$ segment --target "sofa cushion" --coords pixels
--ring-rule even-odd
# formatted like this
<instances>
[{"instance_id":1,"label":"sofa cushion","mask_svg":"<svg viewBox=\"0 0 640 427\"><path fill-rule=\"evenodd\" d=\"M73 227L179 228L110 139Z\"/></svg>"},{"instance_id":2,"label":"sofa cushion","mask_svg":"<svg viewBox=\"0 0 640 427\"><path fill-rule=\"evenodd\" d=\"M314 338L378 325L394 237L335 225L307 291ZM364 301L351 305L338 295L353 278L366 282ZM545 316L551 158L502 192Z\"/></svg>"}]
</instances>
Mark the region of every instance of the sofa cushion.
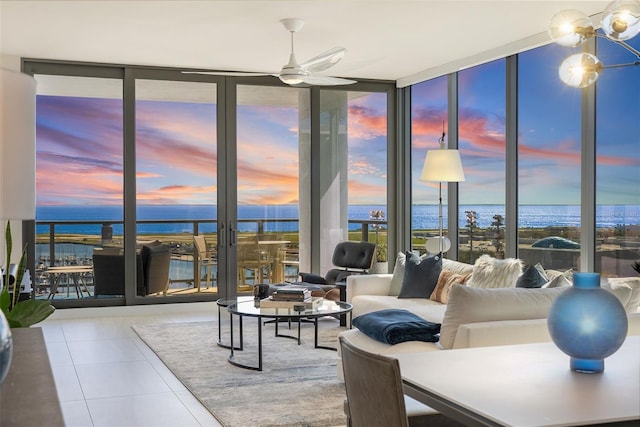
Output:
<instances>
[{"instance_id":1,"label":"sofa cushion","mask_svg":"<svg viewBox=\"0 0 640 427\"><path fill-rule=\"evenodd\" d=\"M440 275L437 283L430 297L430 300L446 304L448 301L449 294L452 286L456 284L464 285L472 273L464 274L458 274L451 271L443 269Z\"/></svg>"},{"instance_id":2,"label":"sofa cushion","mask_svg":"<svg viewBox=\"0 0 640 427\"><path fill-rule=\"evenodd\" d=\"M442 323L446 305L427 299L420 298L398 299L397 297L384 295L358 295L352 298L353 310L353 317L375 311L393 308L406 309L426 320L431 322Z\"/></svg>"},{"instance_id":3,"label":"sofa cushion","mask_svg":"<svg viewBox=\"0 0 640 427\"><path fill-rule=\"evenodd\" d=\"M515 287L526 288L541 288L544 284L548 282L549 280L542 266L538 263L535 265L527 265L522 273L516 281Z\"/></svg>"},{"instance_id":4,"label":"sofa cushion","mask_svg":"<svg viewBox=\"0 0 640 427\"><path fill-rule=\"evenodd\" d=\"M425 258L420 257L410 252L406 252L405 271L401 291L397 298L429 298L437 283L442 267L442 260L440 256L433 256Z\"/></svg>"},{"instance_id":5,"label":"sofa cushion","mask_svg":"<svg viewBox=\"0 0 640 427\"><path fill-rule=\"evenodd\" d=\"M369 313L356 317L353 321L353 325L367 335L381 342L393 345L403 342L410 341L414 341L437 342L441 324L429 322L409 311L404 309L387 309Z\"/></svg>"},{"instance_id":6,"label":"sofa cushion","mask_svg":"<svg viewBox=\"0 0 640 427\"><path fill-rule=\"evenodd\" d=\"M522 272L522 262L518 259L511 258L505 259L497 259L487 255L482 255L476 261L473 268L473 274L467 285L478 288L499 288L514 287L518 277Z\"/></svg>"},{"instance_id":7,"label":"sofa cushion","mask_svg":"<svg viewBox=\"0 0 640 427\"><path fill-rule=\"evenodd\" d=\"M555 298L566 289L561 288L541 289L512 288L500 289L484 289L458 285L454 285L451 291L442 324L440 340L442 347L449 349L453 347L459 325L470 323L504 320L538 319L546 318L550 307Z\"/></svg>"}]
</instances>

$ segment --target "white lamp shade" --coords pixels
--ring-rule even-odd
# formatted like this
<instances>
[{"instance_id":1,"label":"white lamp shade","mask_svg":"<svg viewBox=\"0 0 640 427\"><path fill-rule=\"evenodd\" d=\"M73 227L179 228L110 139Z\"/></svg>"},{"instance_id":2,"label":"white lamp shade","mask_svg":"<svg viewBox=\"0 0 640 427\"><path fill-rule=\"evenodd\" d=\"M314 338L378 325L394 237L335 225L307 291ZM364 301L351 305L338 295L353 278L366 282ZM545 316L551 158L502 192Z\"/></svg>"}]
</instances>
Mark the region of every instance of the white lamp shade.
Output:
<instances>
[{"instance_id":1,"label":"white lamp shade","mask_svg":"<svg viewBox=\"0 0 640 427\"><path fill-rule=\"evenodd\" d=\"M464 174L460 157L458 150L450 149L440 149L436 150L428 150L420 179L423 181L448 182L460 182L465 180Z\"/></svg>"},{"instance_id":2,"label":"white lamp shade","mask_svg":"<svg viewBox=\"0 0 640 427\"><path fill-rule=\"evenodd\" d=\"M0 219L6 220L11 219L20 220L35 219L35 117L36 81L32 76L0 68Z\"/></svg>"}]
</instances>

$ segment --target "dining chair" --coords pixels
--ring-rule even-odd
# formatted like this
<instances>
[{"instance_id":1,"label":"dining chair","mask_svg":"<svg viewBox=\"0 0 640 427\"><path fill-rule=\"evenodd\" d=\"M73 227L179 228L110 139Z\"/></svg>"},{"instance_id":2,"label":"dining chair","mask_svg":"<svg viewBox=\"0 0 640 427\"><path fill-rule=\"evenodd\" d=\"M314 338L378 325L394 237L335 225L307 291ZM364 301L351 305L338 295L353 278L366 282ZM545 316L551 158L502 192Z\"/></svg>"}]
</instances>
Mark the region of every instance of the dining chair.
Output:
<instances>
[{"instance_id":1,"label":"dining chair","mask_svg":"<svg viewBox=\"0 0 640 427\"><path fill-rule=\"evenodd\" d=\"M419 427L423 426L458 427L463 425L444 416L432 408L404 395L399 364L397 359L378 354L368 352L357 347L340 335L339 339L344 375L344 383L347 397L345 401L344 409L348 419L348 427Z\"/></svg>"},{"instance_id":2,"label":"dining chair","mask_svg":"<svg viewBox=\"0 0 640 427\"><path fill-rule=\"evenodd\" d=\"M197 255L197 267L196 269L197 273L195 279L195 286L199 293L201 289L202 269L206 268L206 288L209 289L209 286L212 280L212 268L217 265L216 252L209 249L204 235L194 235L194 244ZM213 280L215 280L214 276Z\"/></svg>"}]
</instances>

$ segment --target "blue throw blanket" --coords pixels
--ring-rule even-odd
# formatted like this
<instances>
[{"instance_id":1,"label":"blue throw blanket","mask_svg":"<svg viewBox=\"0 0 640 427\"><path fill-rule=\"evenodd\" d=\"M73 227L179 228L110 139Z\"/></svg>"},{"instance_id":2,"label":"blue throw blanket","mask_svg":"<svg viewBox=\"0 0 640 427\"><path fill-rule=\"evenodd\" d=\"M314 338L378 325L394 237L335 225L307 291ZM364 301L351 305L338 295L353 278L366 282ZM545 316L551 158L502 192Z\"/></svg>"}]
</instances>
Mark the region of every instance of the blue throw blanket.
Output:
<instances>
[{"instance_id":1,"label":"blue throw blanket","mask_svg":"<svg viewBox=\"0 0 640 427\"><path fill-rule=\"evenodd\" d=\"M381 342L389 344L395 344L407 341L414 341L437 342L439 339L439 335L441 324L427 321L421 318L407 310L399 309L386 309L361 315L353 319L353 325L366 335Z\"/></svg>"}]
</instances>

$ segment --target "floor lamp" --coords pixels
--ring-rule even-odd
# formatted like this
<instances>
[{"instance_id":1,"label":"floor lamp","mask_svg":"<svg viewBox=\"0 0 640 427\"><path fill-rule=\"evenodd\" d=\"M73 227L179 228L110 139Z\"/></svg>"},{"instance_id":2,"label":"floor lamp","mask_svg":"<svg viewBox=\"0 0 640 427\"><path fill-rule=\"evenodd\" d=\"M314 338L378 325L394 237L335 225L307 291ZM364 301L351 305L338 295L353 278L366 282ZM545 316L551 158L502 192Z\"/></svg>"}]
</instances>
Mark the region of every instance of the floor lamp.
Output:
<instances>
[{"instance_id":1,"label":"floor lamp","mask_svg":"<svg viewBox=\"0 0 640 427\"><path fill-rule=\"evenodd\" d=\"M463 182L465 178L459 153L457 149L447 149L444 142L445 134L444 131L439 141L440 146L438 150L428 150L420 179L422 181L435 182L439 182L439 237L427 239L425 246L429 253L437 253L442 254L450 249L451 243L449 239L443 236L443 216L442 193L442 182Z\"/></svg>"}]
</instances>

